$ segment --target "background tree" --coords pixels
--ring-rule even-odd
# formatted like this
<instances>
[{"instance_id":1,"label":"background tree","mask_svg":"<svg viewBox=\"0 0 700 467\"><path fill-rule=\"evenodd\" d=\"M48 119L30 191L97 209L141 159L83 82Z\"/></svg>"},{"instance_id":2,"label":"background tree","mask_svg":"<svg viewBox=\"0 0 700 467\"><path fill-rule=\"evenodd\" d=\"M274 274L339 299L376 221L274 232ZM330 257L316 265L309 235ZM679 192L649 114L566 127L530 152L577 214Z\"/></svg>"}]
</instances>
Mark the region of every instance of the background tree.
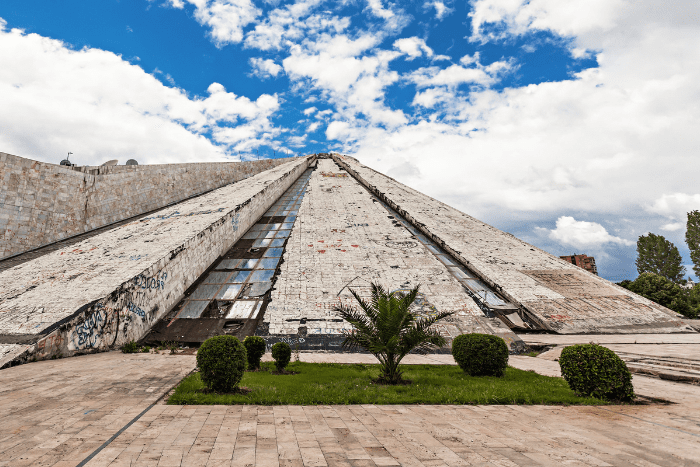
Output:
<instances>
[{"instance_id":1,"label":"background tree","mask_svg":"<svg viewBox=\"0 0 700 467\"><path fill-rule=\"evenodd\" d=\"M679 313L689 318L696 318L698 307L700 303L691 303L690 296L690 291L662 276L651 273L643 273L634 281L622 281L620 285L637 294ZM700 287L695 296L696 302L700 302Z\"/></svg>"},{"instance_id":2,"label":"background tree","mask_svg":"<svg viewBox=\"0 0 700 467\"><path fill-rule=\"evenodd\" d=\"M700 277L700 211L696 210L687 213L687 218L686 241L690 251L690 255L694 265L693 268L696 276Z\"/></svg>"},{"instance_id":3,"label":"background tree","mask_svg":"<svg viewBox=\"0 0 700 467\"><path fill-rule=\"evenodd\" d=\"M637 252L638 256L635 264L640 275L644 273L652 273L666 278L674 282L678 282L684 278L686 270L682 265L682 258L677 248L674 244L667 240L663 236L650 233L649 234L640 236L637 242Z\"/></svg>"}]
</instances>

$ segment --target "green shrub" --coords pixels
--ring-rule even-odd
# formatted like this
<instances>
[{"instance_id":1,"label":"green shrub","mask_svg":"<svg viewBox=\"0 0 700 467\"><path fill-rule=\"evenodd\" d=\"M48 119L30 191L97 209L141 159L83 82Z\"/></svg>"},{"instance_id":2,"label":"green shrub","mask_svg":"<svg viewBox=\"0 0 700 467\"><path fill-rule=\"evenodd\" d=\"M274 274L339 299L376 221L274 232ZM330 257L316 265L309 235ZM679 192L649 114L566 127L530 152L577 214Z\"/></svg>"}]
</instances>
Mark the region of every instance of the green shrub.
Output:
<instances>
[{"instance_id":1,"label":"green shrub","mask_svg":"<svg viewBox=\"0 0 700 467\"><path fill-rule=\"evenodd\" d=\"M291 347L286 343L282 342L278 342L272 346L271 352L272 356L275 361L275 365L278 371L281 372L284 370L289 363L291 358Z\"/></svg>"},{"instance_id":2,"label":"green shrub","mask_svg":"<svg viewBox=\"0 0 700 467\"><path fill-rule=\"evenodd\" d=\"M266 350L266 342L262 337L256 336L247 336L243 342L247 352L248 370L260 369L260 361Z\"/></svg>"},{"instance_id":3,"label":"green shrub","mask_svg":"<svg viewBox=\"0 0 700 467\"><path fill-rule=\"evenodd\" d=\"M207 339L200 347L197 353L197 363L202 381L212 390L219 392L232 392L241 380L245 371L247 358L245 347L235 336L220 335Z\"/></svg>"},{"instance_id":4,"label":"green shrub","mask_svg":"<svg viewBox=\"0 0 700 467\"><path fill-rule=\"evenodd\" d=\"M491 335L474 333L460 335L455 338L452 345L452 354L455 360L463 371L470 376L503 376L508 362L508 348L505 342L502 338Z\"/></svg>"},{"instance_id":5,"label":"green shrub","mask_svg":"<svg viewBox=\"0 0 700 467\"><path fill-rule=\"evenodd\" d=\"M620 401L628 401L634 398L633 386L631 380L631 375L625 363L611 350L595 344L580 344L567 347L562 351L559 361L562 375L576 395L584 397L589 396L607 400Z\"/></svg>"},{"instance_id":6,"label":"green shrub","mask_svg":"<svg viewBox=\"0 0 700 467\"><path fill-rule=\"evenodd\" d=\"M137 353L139 350L139 345L134 341L132 340L123 345L121 349L123 353Z\"/></svg>"}]
</instances>

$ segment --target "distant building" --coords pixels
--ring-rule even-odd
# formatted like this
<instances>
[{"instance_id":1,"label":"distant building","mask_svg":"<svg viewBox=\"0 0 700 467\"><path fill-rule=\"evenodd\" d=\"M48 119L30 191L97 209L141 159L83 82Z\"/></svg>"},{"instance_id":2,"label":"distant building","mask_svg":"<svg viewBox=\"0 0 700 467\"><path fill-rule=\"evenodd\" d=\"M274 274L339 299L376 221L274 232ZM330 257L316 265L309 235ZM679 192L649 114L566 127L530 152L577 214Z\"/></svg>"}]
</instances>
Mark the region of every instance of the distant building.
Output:
<instances>
[{"instance_id":1,"label":"distant building","mask_svg":"<svg viewBox=\"0 0 700 467\"><path fill-rule=\"evenodd\" d=\"M560 256L560 258L575 265L584 269L596 275L598 274L596 265L594 257L590 257L584 254L573 254L575 255Z\"/></svg>"}]
</instances>

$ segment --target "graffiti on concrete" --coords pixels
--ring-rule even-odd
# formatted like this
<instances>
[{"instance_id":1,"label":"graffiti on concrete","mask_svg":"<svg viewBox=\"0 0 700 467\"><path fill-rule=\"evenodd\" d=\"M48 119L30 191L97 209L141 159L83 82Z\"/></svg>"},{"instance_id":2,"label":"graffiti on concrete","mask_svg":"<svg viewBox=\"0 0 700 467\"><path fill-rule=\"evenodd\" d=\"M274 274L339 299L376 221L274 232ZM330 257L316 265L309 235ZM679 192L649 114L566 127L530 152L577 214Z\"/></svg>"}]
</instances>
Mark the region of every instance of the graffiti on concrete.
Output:
<instances>
[{"instance_id":1,"label":"graffiti on concrete","mask_svg":"<svg viewBox=\"0 0 700 467\"><path fill-rule=\"evenodd\" d=\"M145 319L146 315L146 312L131 301L127 306L128 310L143 319Z\"/></svg>"},{"instance_id":2,"label":"graffiti on concrete","mask_svg":"<svg viewBox=\"0 0 700 467\"><path fill-rule=\"evenodd\" d=\"M241 214L237 213L232 217L231 224L232 222L232 227L234 232L238 231L239 227L239 223L240 215Z\"/></svg>"},{"instance_id":3,"label":"graffiti on concrete","mask_svg":"<svg viewBox=\"0 0 700 467\"><path fill-rule=\"evenodd\" d=\"M163 290L165 287L165 282L167 278L167 273L163 273L160 277L156 276L151 277L147 277L143 275L138 275L134 280L136 287L143 289L154 290Z\"/></svg>"},{"instance_id":4,"label":"graffiti on concrete","mask_svg":"<svg viewBox=\"0 0 700 467\"><path fill-rule=\"evenodd\" d=\"M73 332L72 339L72 343L76 349L89 349L98 347L102 333L106 320L106 312L104 309L103 305L99 304L97 310L90 315L84 322L77 326Z\"/></svg>"},{"instance_id":5,"label":"graffiti on concrete","mask_svg":"<svg viewBox=\"0 0 700 467\"><path fill-rule=\"evenodd\" d=\"M59 353L64 342L64 339L59 332L48 336L44 338L37 342L37 356L41 358L52 354Z\"/></svg>"}]
</instances>

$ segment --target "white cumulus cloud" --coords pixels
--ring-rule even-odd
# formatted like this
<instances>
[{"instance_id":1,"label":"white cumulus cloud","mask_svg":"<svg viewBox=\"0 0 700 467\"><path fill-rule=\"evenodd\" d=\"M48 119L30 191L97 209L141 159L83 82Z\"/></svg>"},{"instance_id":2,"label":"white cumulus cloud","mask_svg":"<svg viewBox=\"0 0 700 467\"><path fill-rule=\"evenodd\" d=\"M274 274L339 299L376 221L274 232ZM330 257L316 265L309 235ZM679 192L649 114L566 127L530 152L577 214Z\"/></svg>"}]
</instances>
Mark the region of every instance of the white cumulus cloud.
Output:
<instances>
[{"instance_id":1,"label":"white cumulus cloud","mask_svg":"<svg viewBox=\"0 0 700 467\"><path fill-rule=\"evenodd\" d=\"M261 78L276 77L282 71L282 67L270 59L264 59L257 57L251 57L249 61L253 70L253 74Z\"/></svg>"},{"instance_id":2,"label":"white cumulus cloud","mask_svg":"<svg viewBox=\"0 0 700 467\"><path fill-rule=\"evenodd\" d=\"M598 247L608 243L612 243L630 246L635 244L635 242L611 235L607 231L603 226L595 222L577 221L572 217L568 216L560 216L557 221L555 229L548 232L551 239L563 244L581 248L588 247Z\"/></svg>"},{"instance_id":3,"label":"white cumulus cloud","mask_svg":"<svg viewBox=\"0 0 700 467\"><path fill-rule=\"evenodd\" d=\"M201 25L209 27L212 40L219 47L232 43L240 43L243 39L243 28L254 21L262 12L249 0L187 0L185 1L195 6L194 16ZM174 8L184 8L185 0L168 0Z\"/></svg>"},{"instance_id":4,"label":"white cumulus cloud","mask_svg":"<svg viewBox=\"0 0 700 467\"><path fill-rule=\"evenodd\" d=\"M649 211L671 219L677 220L686 221L688 212L695 210L700 210L700 194L672 193L674 194L664 194L655 200L648 208ZM677 224L668 224L672 226ZM665 230L674 230L668 228Z\"/></svg>"},{"instance_id":5,"label":"white cumulus cloud","mask_svg":"<svg viewBox=\"0 0 700 467\"><path fill-rule=\"evenodd\" d=\"M189 98L181 89L165 85L155 77L111 52L88 48L74 50L63 42L18 30L6 30L4 22L0 22L0 63L14 65L0 67L0 101L9 112L0 112L0 147L4 152L56 163L70 150L77 164L99 164L110 159L135 158L143 163L207 161L224 160L227 152L236 149L232 144L251 144L268 139L276 132L269 119L279 107L278 97L264 94L255 101L226 91L222 85L214 82L207 91L209 96ZM228 131L246 131L245 138L233 139L227 135ZM205 137L206 132L212 132L212 139Z\"/></svg>"},{"instance_id":6,"label":"white cumulus cloud","mask_svg":"<svg viewBox=\"0 0 700 467\"><path fill-rule=\"evenodd\" d=\"M408 60L412 60L416 58L420 57L424 54L428 57L433 57L433 51L425 42L425 40L417 37L409 37L396 40L393 45L395 49L397 49L408 56Z\"/></svg>"}]
</instances>

